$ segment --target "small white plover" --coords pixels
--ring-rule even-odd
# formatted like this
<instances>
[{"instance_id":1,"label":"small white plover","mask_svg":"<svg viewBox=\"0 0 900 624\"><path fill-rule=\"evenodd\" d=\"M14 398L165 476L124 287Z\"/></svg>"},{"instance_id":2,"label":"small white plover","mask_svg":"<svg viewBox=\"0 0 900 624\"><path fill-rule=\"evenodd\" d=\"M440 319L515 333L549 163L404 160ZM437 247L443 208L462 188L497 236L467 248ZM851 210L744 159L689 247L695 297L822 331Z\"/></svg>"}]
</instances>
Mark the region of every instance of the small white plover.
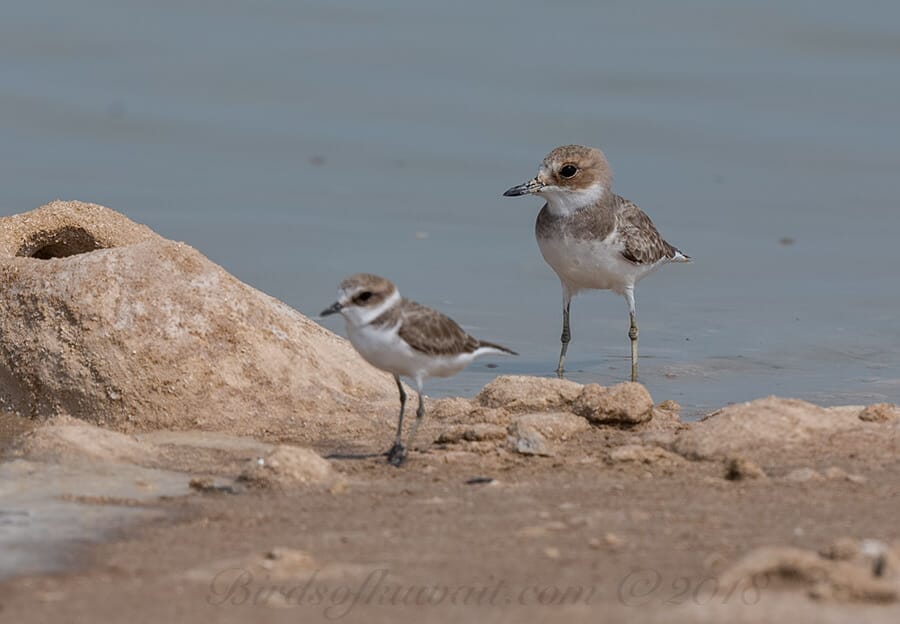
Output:
<instances>
[{"instance_id":1,"label":"small white plover","mask_svg":"<svg viewBox=\"0 0 900 624\"><path fill-rule=\"evenodd\" d=\"M610 290L625 297L629 308L632 370L631 379L637 380L638 330L635 314L634 286L638 281L668 262L690 262L690 258L663 239L647 215L632 202L611 192L611 172L603 153L597 149L576 145L557 147L545 157L539 168L538 175L528 182L508 189L504 196L539 195L547 201L536 219L535 234L542 256L560 278L563 294L563 328L557 373L562 377L568 344L571 338L569 320L571 298L581 290L590 289Z\"/></svg>"},{"instance_id":2,"label":"small white plover","mask_svg":"<svg viewBox=\"0 0 900 624\"><path fill-rule=\"evenodd\" d=\"M490 354L518 355L506 347L477 339L469 335L452 319L435 310L401 297L395 285L385 278L370 274L357 274L344 279L340 285L337 301L320 314L325 316L339 312L345 317L349 341L362 357L373 366L393 374L400 396L400 411L394 444L387 454L389 462L398 467L406 459L406 449L401 441L401 437L406 395L400 377L407 377L413 382L419 395L416 419L408 439L408 447L412 448L416 432L425 414L422 391L424 380L429 377L447 377L456 374L480 356Z\"/></svg>"}]
</instances>

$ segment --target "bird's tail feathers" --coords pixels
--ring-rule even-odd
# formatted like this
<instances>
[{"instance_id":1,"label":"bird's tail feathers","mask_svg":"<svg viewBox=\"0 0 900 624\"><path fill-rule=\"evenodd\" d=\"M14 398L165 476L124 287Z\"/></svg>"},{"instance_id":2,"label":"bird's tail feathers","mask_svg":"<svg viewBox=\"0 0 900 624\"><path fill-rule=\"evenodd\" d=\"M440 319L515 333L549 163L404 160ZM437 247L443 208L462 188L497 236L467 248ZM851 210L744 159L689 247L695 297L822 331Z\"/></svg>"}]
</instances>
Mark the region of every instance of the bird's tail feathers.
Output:
<instances>
[{"instance_id":1,"label":"bird's tail feathers","mask_svg":"<svg viewBox=\"0 0 900 624\"><path fill-rule=\"evenodd\" d=\"M518 353L501 345L481 340L478 340L478 350L484 349L486 353L491 351L517 356Z\"/></svg>"},{"instance_id":2,"label":"bird's tail feathers","mask_svg":"<svg viewBox=\"0 0 900 624\"><path fill-rule=\"evenodd\" d=\"M674 248L675 254L671 260L673 262L690 263L693 261L691 257L685 254L676 248Z\"/></svg>"}]
</instances>

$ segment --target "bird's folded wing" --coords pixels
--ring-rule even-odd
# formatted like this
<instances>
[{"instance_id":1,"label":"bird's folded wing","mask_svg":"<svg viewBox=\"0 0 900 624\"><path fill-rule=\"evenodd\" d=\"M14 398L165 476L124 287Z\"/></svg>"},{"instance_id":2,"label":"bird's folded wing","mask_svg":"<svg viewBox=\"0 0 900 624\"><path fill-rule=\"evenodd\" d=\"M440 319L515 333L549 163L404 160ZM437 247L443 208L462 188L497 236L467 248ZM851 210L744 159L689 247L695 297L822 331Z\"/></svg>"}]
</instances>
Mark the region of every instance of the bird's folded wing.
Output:
<instances>
[{"instance_id":1,"label":"bird's folded wing","mask_svg":"<svg viewBox=\"0 0 900 624\"><path fill-rule=\"evenodd\" d=\"M636 264L654 264L662 260L671 259L676 256L677 250L662 238L649 217L632 202L626 199L618 197L619 204L617 214L617 236L623 245L622 256Z\"/></svg>"},{"instance_id":2,"label":"bird's folded wing","mask_svg":"<svg viewBox=\"0 0 900 624\"><path fill-rule=\"evenodd\" d=\"M413 349L429 355L452 355L460 353L470 353L476 350L479 345L478 340L466 333L458 324L448 317L435 310L408 300L403 307L402 316L402 323L398 332L399 336L410 345Z\"/></svg>"}]
</instances>

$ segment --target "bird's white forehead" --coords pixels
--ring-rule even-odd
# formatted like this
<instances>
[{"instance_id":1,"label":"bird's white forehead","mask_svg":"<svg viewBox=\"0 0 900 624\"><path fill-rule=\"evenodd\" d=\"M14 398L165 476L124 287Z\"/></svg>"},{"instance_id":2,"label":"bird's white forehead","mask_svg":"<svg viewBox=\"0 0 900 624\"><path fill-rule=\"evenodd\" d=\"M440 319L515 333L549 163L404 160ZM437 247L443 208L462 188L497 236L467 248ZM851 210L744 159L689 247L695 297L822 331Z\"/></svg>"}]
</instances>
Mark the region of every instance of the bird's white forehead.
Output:
<instances>
[{"instance_id":1,"label":"bird's white forehead","mask_svg":"<svg viewBox=\"0 0 900 624\"><path fill-rule=\"evenodd\" d=\"M358 305L353 300L354 297L367 289L362 285L355 285L353 286L339 288L338 293L338 301L345 305Z\"/></svg>"}]
</instances>

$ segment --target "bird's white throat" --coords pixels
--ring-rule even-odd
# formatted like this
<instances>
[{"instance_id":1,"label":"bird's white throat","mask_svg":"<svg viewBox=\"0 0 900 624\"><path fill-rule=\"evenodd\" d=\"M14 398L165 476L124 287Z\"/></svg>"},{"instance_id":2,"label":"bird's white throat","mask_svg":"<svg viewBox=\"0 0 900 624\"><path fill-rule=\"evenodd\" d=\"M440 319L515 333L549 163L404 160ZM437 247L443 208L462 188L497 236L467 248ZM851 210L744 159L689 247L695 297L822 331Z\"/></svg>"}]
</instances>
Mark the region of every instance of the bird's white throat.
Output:
<instances>
[{"instance_id":1,"label":"bird's white throat","mask_svg":"<svg viewBox=\"0 0 900 624\"><path fill-rule=\"evenodd\" d=\"M592 205L599 201L607 191L602 184L595 184L586 188L575 190L562 188L558 186L546 186L536 193L546 199L551 213L557 216L565 216Z\"/></svg>"}]
</instances>

